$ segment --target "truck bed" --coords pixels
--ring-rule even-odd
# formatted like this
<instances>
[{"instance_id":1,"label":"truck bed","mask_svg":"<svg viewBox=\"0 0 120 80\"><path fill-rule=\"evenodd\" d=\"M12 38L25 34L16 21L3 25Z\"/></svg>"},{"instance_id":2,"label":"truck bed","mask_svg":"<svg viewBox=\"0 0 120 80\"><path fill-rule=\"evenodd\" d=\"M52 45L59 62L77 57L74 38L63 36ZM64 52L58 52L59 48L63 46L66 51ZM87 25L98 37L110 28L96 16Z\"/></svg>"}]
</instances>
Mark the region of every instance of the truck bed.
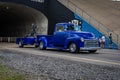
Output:
<instances>
[{"instance_id":1,"label":"truck bed","mask_svg":"<svg viewBox=\"0 0 120 80\"><path fill-rule=\"evenodd\" d=\"M48 43L48 44L52 44L54 39L54 36L52 35L39 35L38 34L37 39L44 38L46 38Z\"/></svg>"}]
</instances>

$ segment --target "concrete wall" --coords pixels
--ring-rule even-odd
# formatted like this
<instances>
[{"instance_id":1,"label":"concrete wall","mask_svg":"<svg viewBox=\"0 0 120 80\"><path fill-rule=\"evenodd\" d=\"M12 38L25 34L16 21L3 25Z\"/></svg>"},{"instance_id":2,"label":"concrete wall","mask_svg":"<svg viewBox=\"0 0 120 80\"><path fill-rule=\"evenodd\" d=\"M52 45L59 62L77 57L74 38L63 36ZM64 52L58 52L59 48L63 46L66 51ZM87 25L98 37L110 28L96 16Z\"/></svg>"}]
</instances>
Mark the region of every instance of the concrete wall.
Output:
<instances>
[{"instance_id":1,"label":"concrete wall","mask_svg":"<svg viewBox=\"0 0 120 80\"><path fill-rule=\"evenodd\" d=\"M49 24L48 30L49 28L49 32L47 33L52 34L53 34L54 26L56 23L61 22L68 22L72 20L73 18L74 20L74 13L67 8L56 0L49 0L48 4L49 2L48 9L48 19L49 23L48 26Z\"/></svg>"}]
</instances>

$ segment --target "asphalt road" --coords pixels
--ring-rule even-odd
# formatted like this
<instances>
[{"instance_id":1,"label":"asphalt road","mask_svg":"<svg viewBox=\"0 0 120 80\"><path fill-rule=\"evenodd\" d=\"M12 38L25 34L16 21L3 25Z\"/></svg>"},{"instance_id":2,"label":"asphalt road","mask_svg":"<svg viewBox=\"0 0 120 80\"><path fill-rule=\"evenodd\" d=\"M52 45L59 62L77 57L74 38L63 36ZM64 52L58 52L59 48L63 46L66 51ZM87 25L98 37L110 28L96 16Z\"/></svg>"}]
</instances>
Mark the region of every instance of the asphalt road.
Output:
<instances>
[{"instance_id":1,"label":"asphalt road","mask_svg":"<svg viewBox=\"0 0 120 80\"><path fill-rule=\"evenodd\" d=\"M99 65L103 65L116 66L120 66L120 50L110 49L101 49L99 50L95 53L80 52L76 54L70 53L67 51L63 51L55 49L39 50L38 48L34 48L34 46L26 46L23 48L19 48L18 45L17 45L14 43L0 43L0 50L6 50L4 49L14 51L21 52L29 54L39 55L44 56L58 58L69 60L73 61L82 62L95 64Z\"/></svg>"},{"instance_id":2,"label":"asphalt road","mask_svg":"<svg viewBox=\"0 0 120 80\"><path fill-rule=\"evenodd\" d=\"M20 48L14 43L0 43L0 64L7 65L5 66L11 67L18 70L18 71L27 73L31 73L35 75L37 75L37 79L34 80L38 80L120 80L120 52L119 50L107 49L103 49L99 50L95 53L80 52L76 54L69 53L69 51L63 51L55 49L39 50L38 48L34 48L34 46L25 46L24 48ZM42 79L38 76L44 76L42 75L46 76Z\"/></svg>"}]
</instances>

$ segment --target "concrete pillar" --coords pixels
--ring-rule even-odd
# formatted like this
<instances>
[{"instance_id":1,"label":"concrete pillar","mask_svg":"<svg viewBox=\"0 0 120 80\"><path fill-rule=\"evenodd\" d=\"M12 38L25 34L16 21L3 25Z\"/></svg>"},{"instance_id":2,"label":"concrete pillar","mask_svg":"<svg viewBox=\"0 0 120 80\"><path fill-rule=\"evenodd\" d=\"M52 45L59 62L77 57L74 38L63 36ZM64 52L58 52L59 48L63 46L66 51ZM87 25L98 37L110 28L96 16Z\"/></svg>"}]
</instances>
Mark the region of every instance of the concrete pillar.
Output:
<instances>
[{"instance_id":1,"label":"concrete pillar","mask_svg":"<svg viewBox=\"0 0 120 80\"><path fill-rule=\"evenodd\" d=\"M2 42L2 37L0 37L0 42Z\"/></svg>"},{"instance_id":2,"label":"concrete pillar","mask_svg":"<svg viewBox=\"0 0 120 80\"><path fill-rule=\"evenodd\" d=\"M8 43L10 43L10 37L8 37Z\"/></svg>"}]
</instances>

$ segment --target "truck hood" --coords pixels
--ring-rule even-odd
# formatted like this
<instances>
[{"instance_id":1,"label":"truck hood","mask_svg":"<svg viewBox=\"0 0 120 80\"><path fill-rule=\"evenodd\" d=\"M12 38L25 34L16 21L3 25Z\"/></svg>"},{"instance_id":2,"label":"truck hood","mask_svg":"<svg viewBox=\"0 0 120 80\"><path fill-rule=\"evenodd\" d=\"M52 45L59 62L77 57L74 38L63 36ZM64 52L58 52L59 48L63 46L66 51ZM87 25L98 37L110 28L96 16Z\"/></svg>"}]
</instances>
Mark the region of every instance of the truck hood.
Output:
<instances>
[{"instance_id":1,"label":"truck hood","mask_svg":"<svg viewBox=\"0 0 120 80\"><path fill-rule=\"evenodd\" d=\"M81 37L85 39L95 39L95 37L93 33L81 31L70 31L69 33L73 36L77 36L81 38Z\"/></svg>"}]
</instances>

